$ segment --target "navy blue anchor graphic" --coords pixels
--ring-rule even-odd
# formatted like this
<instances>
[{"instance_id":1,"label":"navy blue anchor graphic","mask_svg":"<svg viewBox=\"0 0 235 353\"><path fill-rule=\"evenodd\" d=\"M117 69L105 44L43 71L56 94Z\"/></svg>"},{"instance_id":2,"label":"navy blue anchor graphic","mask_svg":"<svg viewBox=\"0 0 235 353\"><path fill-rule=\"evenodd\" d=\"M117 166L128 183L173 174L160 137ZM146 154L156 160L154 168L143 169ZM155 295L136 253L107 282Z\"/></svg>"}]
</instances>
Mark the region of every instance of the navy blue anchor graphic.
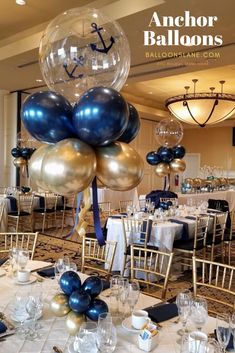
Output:
<instances>
[{"instance_id":1,"label":"navy blue anchor graphic","mask_svg":"<svg viewBox=\"0 0 235 353\"><path fill-rule=\"evenodd\" d=\"M97 45L95 43L91 43L90 45L92 50L107 54L108 52L111 48L115 42L114 38L111 35L110 40L110 45L108 46L107 47L102 36L100 32L103 30L103 27L98 27L96 23L92 23L91 26L92 27L95 29L90 32L93 33L97 32L98 35L100 39L103 46L103 48L97 48Z\"/></svg>"},{"instance_id":2,"label":"navy blue anchor graphic","mask_svg":"<svg viewBox=\"0 0 235 353\"><path fill-rule=\"evenodd\" d=\"M81 74L80 74L76 76L75 77L74 73L78 66L83 66L84 64L84 58L85 57L81 56L78 58L74 57L73 60L75 63L74 67L72 68L71 72L68 71L68 67L67 63L64 63L63 66L69 78L74 79L80 79L85 75Z\"/></svg>"}]
</instances>

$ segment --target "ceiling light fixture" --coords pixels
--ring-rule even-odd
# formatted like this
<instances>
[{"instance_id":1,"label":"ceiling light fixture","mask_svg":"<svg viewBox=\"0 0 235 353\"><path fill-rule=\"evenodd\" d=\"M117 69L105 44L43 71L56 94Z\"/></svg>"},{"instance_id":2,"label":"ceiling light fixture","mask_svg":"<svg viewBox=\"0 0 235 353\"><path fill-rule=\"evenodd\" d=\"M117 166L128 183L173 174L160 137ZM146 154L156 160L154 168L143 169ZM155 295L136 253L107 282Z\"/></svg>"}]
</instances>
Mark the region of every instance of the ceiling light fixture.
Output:
<instances>
[{"instance_id":1,"label":"ceiling light fixture","mask_svg":"<svg viewBox=\"0 0 235 353\"><path fill-rule=\"evenodd\" d=\"M194 93L188 93L190 86L185 86L186 93L184 95L180 95L172 97L166 100L165 105L169 110L175 117L183 122L194 125L198 125L201 127L218 123L230 117L234 113L235 109L235 95L223 93L223 86L226 81L218 81L221 85L221 92L219 93L214 92L215 87L210 87L210 92L206 93L196 93L196 84L198 81L197 79L193 79L192 81L194 85Z\"/></svg>"},{"instance_id":2,"label":"ceiling light fixture","mask_svg":"<svg viewBox=\"0 0 235 353\"><path fill-rule=\"evenodd\" d=\"M26 5L26 1L24 0L15 0L16 4L19 5Z\"/></svg>"}]
</instances>

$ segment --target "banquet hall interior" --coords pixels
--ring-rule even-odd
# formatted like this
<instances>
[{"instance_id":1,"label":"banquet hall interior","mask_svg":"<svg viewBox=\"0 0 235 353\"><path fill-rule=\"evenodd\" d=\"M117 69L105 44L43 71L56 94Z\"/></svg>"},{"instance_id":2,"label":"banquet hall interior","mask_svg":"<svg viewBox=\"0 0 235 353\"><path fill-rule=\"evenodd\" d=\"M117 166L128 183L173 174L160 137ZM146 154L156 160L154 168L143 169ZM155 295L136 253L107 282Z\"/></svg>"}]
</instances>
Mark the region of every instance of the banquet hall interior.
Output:
<instances>
[{"instance_id":1,"label":"banquet hall interior","mask_svg":"<svg viewBox=\"0 0 235 353\"><path fill-rule=\"evenodd\" d=\"M233 155L235 146L235 41L234 0L206 0L47 0L1 0L0 5L0 134L2 144L0 159L0 351L7 353L48 353L143 352L204 353L235 351L235 283L235 159ZM81 330L91 322L96 322L96 341L85 342ZM120 133L99 143L97 134L112 134L124 120L125 113L129 121ZM148 319L157 332L144 341L141 329L149 329ZM103 346L103 332L109 321L109 345ZM88 36L84 31L93 10L93 22ZM95 120L100 108L105 122ZM85 54L75 58L79 44ZM84 69L84 60L88 60L90 67ZM227 332L220 337L221 327ZM69 118L63 115L70 108ZM103 313L107 322L100 322ZM183 43L191 38L192 44ZM139 315L143 323L138 325ZM88 45L95 38L96 42Z\"/></svg>"}]
</instances>

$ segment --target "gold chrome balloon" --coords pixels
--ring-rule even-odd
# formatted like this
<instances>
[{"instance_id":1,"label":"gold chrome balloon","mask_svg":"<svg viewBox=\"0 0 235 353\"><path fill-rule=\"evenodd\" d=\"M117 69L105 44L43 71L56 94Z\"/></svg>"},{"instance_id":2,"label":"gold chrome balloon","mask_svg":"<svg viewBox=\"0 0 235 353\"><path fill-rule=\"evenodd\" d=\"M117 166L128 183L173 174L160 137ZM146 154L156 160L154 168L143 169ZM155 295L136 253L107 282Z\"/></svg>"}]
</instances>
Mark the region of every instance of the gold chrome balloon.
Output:
<instances>
[{"instance_id":1,"label":"gold chrome balloon","mask_svg":"<svg viewBox=\"0 0 235 353\"><path fill-rule=\"evenodd\" d=\"M91 206L90 186L83 191L83 201L80 212L79 211L78 218L79 220L77 225L76 228L76 232L81 236L85 236L86 232L86 229L88 225L89 224L85 221L85 217Z\"/></svg>"},{"instance_id":2,"label":"gold chrome balloon","mask_svg":"<svg viewBox=\"0 0 235 353\"><path fill-rule=\"evenodd\" d=\"M52 299L50 303L50 309L54 314L55 316L60 317L64 316L69 313L70 309L71 310L69 306L69 300L67 296L65 294L61 293L60 294L56 294Z\"/></svg>"},{"instance_id":3,"label":"gold chrome balloon","mask_svg":"<svg viewBox=\"0 0 235 353\"><path fill-rule=\"evenodd\" d=\"M42 145L35 151L29 161L29 175L31 179L31 180L35 182L37 186L45 190L48 190L48 186L44 182L42 178L41 168L42 166L42 162L46 154L51 150L53 146L51 145Z\"/></svg>"},{"instance_id":4,"label":"gold chrome balloon","mask_svg":"<svg viewBox=\"0 0 235 353\"><path fill-rule=\"evenodd\" d=\"M137 186L141 181L143 177L144 163L142 159L138 153L129 145L125 143L121 142L116 142L106 146L96 148L97 166L97 177L100 181L104 185L113 190L120 191L124 191L129 190Z\"/></svg>"},{"instance_id":5,"label":"gold chrome balloon","mask_svg":"<svg viewBox=\"0 0 235 353\"><path fill-rule=\"evenodd\" d=\"M13 160L13 164L17 167L22 167L26 165L27 163L27 161L22 157L17 157L19 158L16 158Z\"/></svg>"},{"instance_id":6,"label":"gold chrome balloon","mask_svg":"<svg viewBox=\"0 0 235 353\"><path fill-rule=\"evenodd\" d=\"M173 159L170 163L170 168L172 172L176 173L183 172L186 168L186 164L184 160L180 159Z\"/></svg>"},{"instance_id":7,"label":"gold chrome balloon","mask_svg":"<svg viewBox=\"0 0 235 353\"><path fill-rule=\"evenodd\" d=\"M82 314L76 313L72 311L67 315L66 322L66 327L69 334L73 335L77 334L81 325L85 320L85 316Z\"/></svg>"},{"instance_id":8,"label":"gold chrome balloon","mask_svg":"<svg viewBox=\"0 0 235 353\"><path fill-rule=\"evenodd\" d=\"M93 149L87 144L75 138L68 138L70 139L65 139L55 144L49 152L48 152L43 160L42 167L42 177L44 181L49 187L50 190L61 195L70 195L81 191L88 187L95 175L96 169L96 158Z\"/></svg>"},{"instance_id":9,"label":"gold chrome balloon","mask_svg":"<svg viewBox=\"0 0 235 353\"><path fill-rule=\"evenodd\" d=\"M202 184L202 179L200 178L194 178L193 181L193 187L200 187Z\"/></svg>"},{"instance_id":10,"label":"gold chrome balloon","mask_svg":"<svg viewBox=\"0 0 235 353\"><path fill-rule=\"evenodd\" d=\"M170 168L169 164L165 163L162 163L162 162L158 164L157 165L155 169L155 172L157 176L162 177L163 177L170 173Z\"/></svg>"}]
</instances>

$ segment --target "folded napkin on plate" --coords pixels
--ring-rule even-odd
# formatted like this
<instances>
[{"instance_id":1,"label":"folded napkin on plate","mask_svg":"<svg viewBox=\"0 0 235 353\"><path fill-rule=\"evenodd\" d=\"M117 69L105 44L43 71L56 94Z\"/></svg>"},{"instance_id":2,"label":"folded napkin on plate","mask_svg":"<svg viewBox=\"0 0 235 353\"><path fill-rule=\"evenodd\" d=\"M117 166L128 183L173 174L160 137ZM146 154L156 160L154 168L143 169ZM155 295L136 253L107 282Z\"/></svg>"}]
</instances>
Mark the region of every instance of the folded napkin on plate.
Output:
<instances>
[{"instance_id":1,"label":"folded napkin on plate","mask_svg":"<svg viewBox=\"0 0 235 353\"><path fill-rule=\"evenodd\" d=\"M178 316L178 310L176 304L172 303L170 304L164 304L157 306L144 309L145 310L148 312L150 318L153 322L160 323L164 321L166 321L177 316Z\"/></svg>"},{"instance_id":2,"label":"folded napkin on plate","mask_svg":"<svg viewBox=\"0 0 235 353\"><path fill-rule=\"evenodd\" d=\"M233 352L234 350L233 338L233 334L231 333L229 342L226 348L226 351L230 352L229 351ZM214 331L215 339L217 340L216 328Z\"/></svg>"},{"instance_id":3,"label":"folded napkin on plate","mask_svg":"<svg viewBox=\"0 0 235 353\"><path fill-rule=\"evenodd\" d=\"M181 237L182 240L188 240L189 238L189 236L188 223L181 220L175 219L169 219L168 221L172 222L173 223L182 224L183 227Z\"/></svg>"},{"instance_id":4,"label":"folded napkin on plate","mask_svg":"<svg viewBox=\"0 0 235 353\"><path fill-rule=\"evenodd\" d=\"M7 327L1 320L0 322L0 334L6 332L7 331Z\"/></svg>"},{"instance_id":5,"label":"folded napkin on plate","mask_svg":"<svg viewBox=\"0 0 235 353\"><path fill-rule=\"evenodd\" d=\"M4 259L0 259L0 266L1 266L9 259L7 258L2 258Z\"/></svg>"},{"instance_id":6,"label":"folded napkin on plate","mask_svg":"<svg viewBox=\"0 0 235 353\"><path fill-rule=\"evenodd\" d=\"M50 267L52 268L43 269L39 271L37 271L38 274L43 277L49 277L47 278L55 277L55 271L54 267Z\"/></svg>"}]
</instances>

